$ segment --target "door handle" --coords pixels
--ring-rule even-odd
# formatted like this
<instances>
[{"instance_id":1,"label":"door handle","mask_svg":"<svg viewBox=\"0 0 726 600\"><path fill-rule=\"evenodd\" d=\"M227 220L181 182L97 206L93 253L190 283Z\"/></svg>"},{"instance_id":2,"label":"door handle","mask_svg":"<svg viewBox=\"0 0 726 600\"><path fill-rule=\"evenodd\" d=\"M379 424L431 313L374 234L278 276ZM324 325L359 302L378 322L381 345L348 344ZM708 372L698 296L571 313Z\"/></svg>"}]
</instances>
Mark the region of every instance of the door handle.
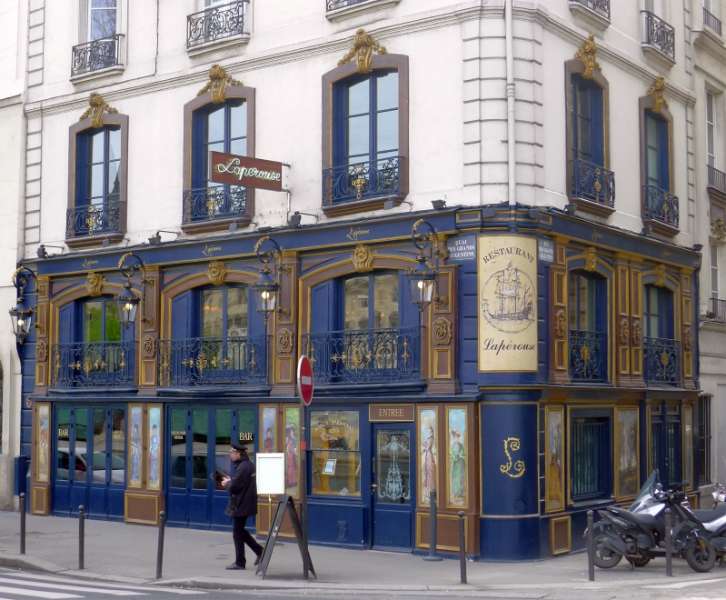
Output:
<instances>
[{"instance_id":1,"label":"door handle","mask_svg":"<svg viewBox=\"0 0 726 600\"><path fill-rule=\"evenodd\" d=\"M376 492L378 487L376 483L372 483L371 486L371 490L372 492Z\"/></svg>"}]
</instances>

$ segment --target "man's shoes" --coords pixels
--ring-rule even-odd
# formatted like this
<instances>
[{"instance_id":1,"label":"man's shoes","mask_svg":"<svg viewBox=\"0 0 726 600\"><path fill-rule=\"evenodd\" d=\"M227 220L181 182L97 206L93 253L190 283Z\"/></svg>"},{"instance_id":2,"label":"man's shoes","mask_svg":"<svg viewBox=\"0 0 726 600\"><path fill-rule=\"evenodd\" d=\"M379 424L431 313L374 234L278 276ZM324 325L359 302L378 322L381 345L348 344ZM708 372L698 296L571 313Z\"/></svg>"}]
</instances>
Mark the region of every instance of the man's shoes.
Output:
<instances>
[{"instance_id":1,"label":"man's shoes","mask_svg":"<svg viewBox=\"0 0 726 600\"><path fill-rule=\"evenodd\" d=\"M256 555L256 558L254 564L255 566L259 565L261 559L263 554L262 550L260 553Z\"/></svg>"},{"instance_id":2,"label":"man's shoes","mask_svg":"<svg viewBox=\"0 0 726 600\"><path fill-rule=\"evenodd\" d=\"M245 565L240 565L236 563L232 563L226 567L226 570L243 570L245 569Z\"/></svg>"}]
</instances>

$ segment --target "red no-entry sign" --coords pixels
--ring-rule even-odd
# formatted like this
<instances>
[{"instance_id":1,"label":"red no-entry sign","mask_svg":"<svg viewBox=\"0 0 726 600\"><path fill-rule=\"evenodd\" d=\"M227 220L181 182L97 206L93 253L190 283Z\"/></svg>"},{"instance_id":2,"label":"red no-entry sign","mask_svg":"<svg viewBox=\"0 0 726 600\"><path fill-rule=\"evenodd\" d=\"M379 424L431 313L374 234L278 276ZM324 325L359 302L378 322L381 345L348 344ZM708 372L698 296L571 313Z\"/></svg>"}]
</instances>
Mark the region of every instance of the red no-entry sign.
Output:
<instances>
[{"instance_id":1,"label":"red no-entry sign","mask_svg":"<svg viewBox=\"0 0 726 600\"><path fill-rule=\"evenodd\" d=\"M299 359L297 370L297 382L298 392L302 401L305 406L309 406L312 402L314 388L313 381L313 373L311 363L307 356L303 355Z\"/></svg>"}]
</instances>

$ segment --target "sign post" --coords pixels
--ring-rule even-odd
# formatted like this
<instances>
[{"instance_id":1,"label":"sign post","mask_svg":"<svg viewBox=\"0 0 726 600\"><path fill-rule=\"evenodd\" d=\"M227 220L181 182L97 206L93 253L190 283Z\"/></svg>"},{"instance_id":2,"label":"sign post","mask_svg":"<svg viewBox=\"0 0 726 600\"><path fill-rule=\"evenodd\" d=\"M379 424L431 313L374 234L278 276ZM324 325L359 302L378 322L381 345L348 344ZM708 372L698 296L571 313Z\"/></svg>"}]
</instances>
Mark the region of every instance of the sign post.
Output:
<instances>
[{"instance_id":1,"label":"sign post","mask_svg":"<svg viewBox=\"0 0 726 600\"><path fill-rule=\"evenodd\" d=\"M307 501L307 471L306 416L305 408L311 405L314 390L312 365L307 355L302 355L299 359L297 369L297 388L301 401L302 420L301 429L302 434L300 442L301 448L301 524L303 545L307 550L308 546L308 524ZM305 579L309 579L309 566L304 559L303 570L303 575Z\"/></svg>"}]
</instances>

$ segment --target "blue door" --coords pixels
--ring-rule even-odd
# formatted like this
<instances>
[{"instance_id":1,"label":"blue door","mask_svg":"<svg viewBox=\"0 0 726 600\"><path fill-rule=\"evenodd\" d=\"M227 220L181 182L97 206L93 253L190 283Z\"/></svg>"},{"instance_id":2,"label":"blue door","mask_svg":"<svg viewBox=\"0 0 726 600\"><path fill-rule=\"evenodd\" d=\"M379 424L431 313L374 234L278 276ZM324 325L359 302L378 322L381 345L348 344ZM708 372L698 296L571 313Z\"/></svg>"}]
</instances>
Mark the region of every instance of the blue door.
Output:
<instances>
[{"instance_id":1,"label":"blue door","mask_svg":"<svg viewBox=\"0 0 726 600\"><path fill-rule=\"evenodd\" d=\"M411 551L414 545L415 519L415 445L413 424L398 423L394 424L373 424L373 467L371 492L372 536L372 546L381 548Z\"/></svg>"},{"instance_id":2,"label":"blue door","mask_svg":"<svg viewBox=\"0 0 726 600\"><path fill-rule=\"evenodd\" d=\"M169 415L168 433L169 437L167 465L167 506L169 523L198 527L228 527L232 523L224 513L228 498L228 494L215 479L215 472L226 474L230 472L229 453L231 441L245 439L256 431L256 407L184 406L170 408ZM249 453L254 459L254 452Z\"/></svg>"}]
</instances>

